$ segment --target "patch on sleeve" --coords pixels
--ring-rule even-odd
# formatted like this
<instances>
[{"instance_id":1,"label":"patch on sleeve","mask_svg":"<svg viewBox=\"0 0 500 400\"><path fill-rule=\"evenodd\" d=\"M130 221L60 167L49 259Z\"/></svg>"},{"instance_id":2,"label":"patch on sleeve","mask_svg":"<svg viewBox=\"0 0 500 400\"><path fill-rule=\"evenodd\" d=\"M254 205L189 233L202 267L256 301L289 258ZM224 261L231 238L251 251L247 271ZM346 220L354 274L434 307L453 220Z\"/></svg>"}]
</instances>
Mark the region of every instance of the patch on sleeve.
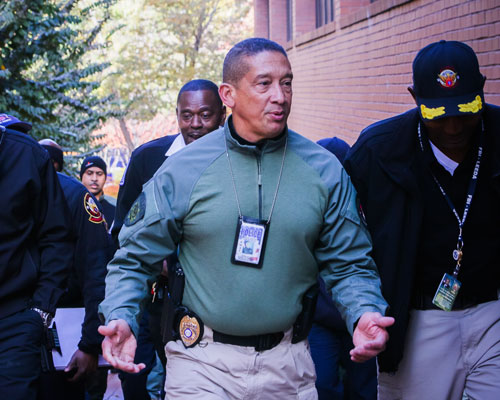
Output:
<instances>
[{"instance_id":1,"label":"patch on sleeve","mask_svg":"<svg viewBox=\"0 0 500 400\"><path fill-rule=\"evenodd\" d=\"M100 212L99 208L94 200L90 194L91 193L86 193L84 197L84 206L85 210L89 215L89 221L90 221L97 224L102 223L104 220L103 214Z\"/></svg>"},{"instance_id":2,"label":"patch on sleeve","mask_svg":"<svg viewBox=\"0 0 500 400\"><path fill-rule=\"evenodd\" d=\"M145 194L142 192L132 205L129 211L124 220L125 226L132 226L144 217L146 208L146 201Z\"/></svg>"}]
</instances>

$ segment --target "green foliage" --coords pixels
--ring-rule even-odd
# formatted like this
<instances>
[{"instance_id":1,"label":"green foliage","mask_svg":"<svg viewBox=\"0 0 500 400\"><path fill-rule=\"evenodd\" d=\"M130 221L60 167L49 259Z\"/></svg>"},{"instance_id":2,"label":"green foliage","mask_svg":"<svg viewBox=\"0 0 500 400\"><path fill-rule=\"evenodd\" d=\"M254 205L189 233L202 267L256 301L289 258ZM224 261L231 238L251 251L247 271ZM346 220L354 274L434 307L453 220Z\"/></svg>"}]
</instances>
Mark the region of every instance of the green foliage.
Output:
<instances>
[{"instance_id":1,"label":"green foliage","mask_svg":"<svg viewBox=\"0 0 500 400\"><path fill-rule=\"evenodd\" d=\"M177 94L182 85L191 79L200 78L212 80L220 84L223 59L230 47L242 39L251 35L251 23L249 17L252 1L216 0L121 0L113 9L115 25L125 26L113 39L113 45L107 54L108 60L112 62L114 74L102 85L105 92L113 94L125 104L128 117L136 119L149 119L158 113L168 113L174 111Z\"/></svg>"},{"instance_id":2,"label":"green foliage","mask_svg":"<svg viewBox=\"0 0 500 400\"><path fill-rule=\"evenodd\" d=\"M108 44L100 39L104 33L105 26L110 17L110 8L117 0L10 0L0 3L0 112L7 112L33 124L33 130L29 133L36 139L51 138L58 142L64 150L80 156L92 151L91 133L98 125L109 117L122 115L112 96L100 94L98 90L110 63L95 61ZM66 161L71 165L72 160L70 156Z\"/></svg>"}]
</instances>

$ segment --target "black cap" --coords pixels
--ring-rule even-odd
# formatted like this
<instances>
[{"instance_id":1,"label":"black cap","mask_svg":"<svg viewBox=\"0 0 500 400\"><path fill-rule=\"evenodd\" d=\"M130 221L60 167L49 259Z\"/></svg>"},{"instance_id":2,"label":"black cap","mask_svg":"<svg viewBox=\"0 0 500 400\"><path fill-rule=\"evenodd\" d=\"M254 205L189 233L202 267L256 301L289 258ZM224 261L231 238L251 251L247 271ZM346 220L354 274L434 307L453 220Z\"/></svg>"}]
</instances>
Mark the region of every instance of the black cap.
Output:
<instances>
[{"instance_id":1,"label":"black cap","mask_svg":"<svg viewBox=\"0 0 500 400\"><path fill-rule=\"evenodd\" d=\"M61 172L63 168L64 164L63 152L60 148L53 146L45 144L41 144L41 146L47 150L52 161L58 162L59 166L59 171L57 172Z\"/></svg>"},{"instance_id":2,"label":"black cap","mask_svg":"<svg viewBox=\"0 0 500 400\"><path fill-rule=\"evenodd\" d=\"M484 78L479 69L478 59L472 48L464 43L456 41L446 41L442 40L428 45L419 51L413 63L413 88L421 117L425 120L430 120L453 116L476 114L482 111L484 103L484 96L483 92Z\"/></svg>"},{"instance_id":3,"label":"black cap","mask_svg":"<svg viewBox=\"0 0 500 400\"><path fill-rule=\"evenodd\" d=\"M97 156L92 156L85 158L81 166L80 175L81 179L83 175L87 169L93 167L97 167L103 170L105 175L107 175L107 167L105 162L101 157Z\"/></svg>"},{"instance_id":4,"label":"black cap","mask_svg":"<svg viewBox=\"0 0 500 400\"><path fill-rule=\"evenodd\" d=\"M28 133L32 128L31 124L21 121L17 118L13 116L6 114L0 114L0 126L2 126L6 128L17 130L24 133Z\"/></svg>"}]
</instances>

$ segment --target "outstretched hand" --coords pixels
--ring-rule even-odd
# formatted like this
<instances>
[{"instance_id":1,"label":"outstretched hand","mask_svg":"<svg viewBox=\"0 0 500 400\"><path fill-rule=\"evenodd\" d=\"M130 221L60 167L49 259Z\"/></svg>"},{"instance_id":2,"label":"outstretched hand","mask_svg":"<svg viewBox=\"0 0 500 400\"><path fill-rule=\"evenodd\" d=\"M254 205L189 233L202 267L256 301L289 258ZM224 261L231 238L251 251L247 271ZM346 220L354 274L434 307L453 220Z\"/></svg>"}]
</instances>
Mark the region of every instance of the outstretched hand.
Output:
<instances>
[{"instance_id":1,"label":"outstretched hand","mask_svg":"<svg viewBox=\"0 0 500 400\"><path fill-rule=\"evenodd\" d=\"M383 317L379 312L366 312L361 317L353 334L353 342L355 347L350 352L351 360L355 362L364 362L377 355L385 349L385 345L389 338L386 328L394 324L395 320L391 317Z\"/></svg>"},{"instance_id":2,"label":"outstretched hand","mask_svg":"<svg viewBox=\"0 0 500 400\"><path fill-rule=\"evenodd\" d=\"M128 324L125 320L119 319L110 321L107 325L103 325L98 328L99 333L105 337L102 343L102 348L103 356L113 367L129 373L136 373L145 368L145 363L134 364L134 358L137 345L135 337L132 333Z\"/></svg>"}]
</instances>

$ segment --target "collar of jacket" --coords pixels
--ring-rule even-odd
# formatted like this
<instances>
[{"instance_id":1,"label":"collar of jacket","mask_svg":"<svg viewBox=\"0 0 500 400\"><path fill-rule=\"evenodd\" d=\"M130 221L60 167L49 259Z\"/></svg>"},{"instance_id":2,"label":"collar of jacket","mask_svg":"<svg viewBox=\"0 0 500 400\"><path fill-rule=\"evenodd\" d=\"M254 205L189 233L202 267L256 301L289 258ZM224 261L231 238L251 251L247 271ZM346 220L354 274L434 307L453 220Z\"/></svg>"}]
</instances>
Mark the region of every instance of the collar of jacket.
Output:
<instances>
[{"instance_id":1,"label":"collar of jacket","mask_svg":"<svg viewBox=\"0 0 500 400\"><path fill-rule=\"evenodd\" d=\"M242 144L231 134L231 130L229 125L232 117L231 115L226 121L224 127L224 133L228 147L228 149L244 153L253 153L258 155L260 154L273 152L277 150L282 149L286 141L288 134L288 127L285 127L285 134L281 134L276 138L270 139L266 139L262 140L255 144Z\"/></svg>"},{"instance_id":2,"label":"collar of jacket","mask_svg":"<svg viewBox=\"0 0 500 400\"><path fill-rule=\"evenodd\" d=\"M407 191L414 194L418 193L415 170L418 167L416 161L416 151L418 148L417 125L419 116L416 108L405 113L394 119L388 130L386 135L380 135L381 139L374 144L373 149L378 155L377 159L381 167L394 182L399 185Z\"/></svg>"}]
</instances>

